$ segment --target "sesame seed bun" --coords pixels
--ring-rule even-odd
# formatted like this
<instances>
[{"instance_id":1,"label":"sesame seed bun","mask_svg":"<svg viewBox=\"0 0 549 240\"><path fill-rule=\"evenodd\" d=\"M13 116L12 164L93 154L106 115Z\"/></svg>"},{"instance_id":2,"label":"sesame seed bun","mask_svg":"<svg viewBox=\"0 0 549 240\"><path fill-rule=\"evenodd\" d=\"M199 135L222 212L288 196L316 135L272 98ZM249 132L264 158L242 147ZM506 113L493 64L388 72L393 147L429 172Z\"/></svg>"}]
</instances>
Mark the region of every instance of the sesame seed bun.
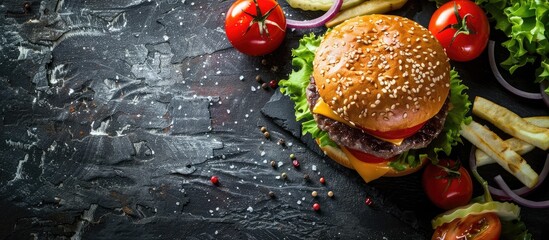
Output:
<instances>
[{"instance_id":1,"label":"sesame seed bun","mask_svg":"<svg viewBox=\"0 0 549 240\"><path fill-rule=\"evenodd\" d=\"M334 28L326 34L316 53L313 74L320 96L337 115L354 125L376 131L390 131L409 128L425 122L437 114L448 97L450 85L450 64L443 48L427 29L415 22L404 17L385 15L367 15L350 19Z\"/></svg>"}]
</instances>

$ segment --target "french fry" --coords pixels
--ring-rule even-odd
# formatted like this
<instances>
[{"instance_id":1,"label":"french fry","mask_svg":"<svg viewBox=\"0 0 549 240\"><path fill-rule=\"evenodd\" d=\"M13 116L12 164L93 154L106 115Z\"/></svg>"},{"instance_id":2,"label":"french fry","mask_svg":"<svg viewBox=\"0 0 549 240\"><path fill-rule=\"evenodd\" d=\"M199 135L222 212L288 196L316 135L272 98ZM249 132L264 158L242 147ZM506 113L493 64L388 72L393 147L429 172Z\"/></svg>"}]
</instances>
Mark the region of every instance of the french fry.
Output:
<instances>
[{"instance_id":1,"label":"french fry","mask_svg":"<svg viewBox=\"0 0 549 240\"><path fill-rule=\"evenodd\" d=\"M543 150L549 149L549 129L538 127L528 122L513 112L484 98L478 96L475 98L472 113L490 122L503 131L515 137L531 144Z\"/></svg>"},{"instance_id":2,"label":"french fry","mask_svg":"<svg viewBox=\"0 0 549 240\"><path fill-rule=\"evenodd\" d=\"M508 146L509 144L510 149L516 152L521 155L523 155L533 150L535 146L516 138L511 138L504 141ZM543 128L549 128L549 116L538 116L534 117L522 118L530 123ZM478 148L475 152L477 166L481 166L497 162Z\"/></svg>"},{"instance_id":3,"label":"french fry","mask_svg":"<svg viewBox=\"0 0 549 240\"><path fill-rule=\"evenodd\" d=\"M504 141L504 143L508 145L510 149L510 150L514 151L520 155L523 155L531 151L535 148L535 146L516 138L511 138ZM493 163L496 163L496 160L492 158L482 150L478 148L475 152L475 155L477 166L481 166Z\"/></svg>"},{"instance_id":4,"label":"french fry","mask_svg":"<svg viewBox=\"0 0 549 240\"><path fill-rule=\"evenodd\" d=\"M539 176L527 163L519 154L511 150L507 144L496 134L480 124L474 121L472 121L469 125L463 124L461 126L460 134L478 148L485 152L507 171L513 175L526 186L531 188L538 182Z\"/></svg>"},{"instance_id":5,"label":"french fry","mask_svg":"<svg viewBox=\"0 0 549 240\"><path fill-rule=\"evenodd\" d=\"M531 117L523 118L523 119L530 123L535 125L539 127L545 128L549 128L549 116L533 116L535 117Z\"/></svg>"},{"instance_id":6,"label":"french fry","mask_svg":"<svg viewBox=\"0 0 549 240\"><path fill-rule=\"evenodd\" d=\"M370 14L375 14L384 13L401 8L408 0L367 0L351 8L349 8L339 12L337 15L325 24L328 28L332 27L348 19L358 16Z\"/></svg>"}]
</instances>

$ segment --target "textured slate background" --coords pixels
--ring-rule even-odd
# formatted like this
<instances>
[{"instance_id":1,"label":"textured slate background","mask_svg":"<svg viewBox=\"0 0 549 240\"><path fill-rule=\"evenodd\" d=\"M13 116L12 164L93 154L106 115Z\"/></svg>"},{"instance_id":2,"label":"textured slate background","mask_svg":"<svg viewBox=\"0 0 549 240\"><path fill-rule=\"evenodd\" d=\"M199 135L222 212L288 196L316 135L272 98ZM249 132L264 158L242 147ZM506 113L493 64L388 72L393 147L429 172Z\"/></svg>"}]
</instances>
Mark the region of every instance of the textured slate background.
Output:
<instances>
[{"instance_id":1,"label":"textured slate background","mask_svg":"<svg viewBox=\"0 0 549 240\"><path fill-rule=\"evenodd\" d=\"M226 40L223 27L224 15L232 1L152 0L86 1L27 1L31 7L24 9L22 1L0 0L0 187L0 238L5 239L129 239L299 239L308 238L415 239L430 238L430 219L441 211L432 206L422 193L418 174L398 179L383 179L367 185L355 172L344 168L321 156L292 134L291 103L270 90L264 91L254 79L257 74L268 80L285 78L290 71L290 49L297 46L297 40L310 31L289 31L283 46L274 53L264 57L249 57L236 52ZM499 88L487 68L486 55L475 62L455 65L471 88L471 97L478 94L502 101L522 115L549 114L541 103L517 99ZM431 3L410 1L403 10L396 12L425 24L433 7ZM549 234L541 225L549 211L523 210L523 219L540 240ZM293 18L305 19L318 15L293 10L282 0L281 5ZM542 199L548 198L549 185L545 184L532 197ZM291 152L301 161L300 169L294 169L289 159ZM265 139L259 129L263 125L269 129L272 138ZM214 174L220 177L220 186L213 186L208 179ZM319 202L323 208L320 212L311 211L312 202ZM363 202L366 197L374 199L374 207L368 207ZM269 165L272 159L283 165L275 169ZM322 175L328 180L325 186L317 181ZM325 195L330 189L336 194L332 200ZM465 155L469 146L465 145L458 155ZM287 146L276 144L279 139L285 139ZM282 171L288 174L287 181L280 178ZM277 198L269 199L268 191L273 191ZM318 198L311 197L311 191L319 191ZM312 176L309 181L303 179L304 173ZM317 34L326 29L314 29Z\"/></svg>"}]
</instances>

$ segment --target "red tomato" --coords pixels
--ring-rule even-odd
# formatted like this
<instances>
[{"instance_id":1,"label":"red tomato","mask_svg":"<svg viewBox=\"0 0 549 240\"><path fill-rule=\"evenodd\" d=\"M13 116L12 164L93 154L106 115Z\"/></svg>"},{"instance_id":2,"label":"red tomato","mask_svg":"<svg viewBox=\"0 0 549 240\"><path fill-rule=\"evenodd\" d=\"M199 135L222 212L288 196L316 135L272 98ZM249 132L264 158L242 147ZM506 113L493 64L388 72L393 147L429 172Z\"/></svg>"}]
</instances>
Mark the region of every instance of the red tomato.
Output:
<instances>
[{"instance_id":1,"label":"red tomato","mask_svg":"<svg viewBox=\"0 0 549 240\"><path fill-rule=\"evenodd\" d=\"M381 138L390 139L394 139L405 138L409 137L413 135L422 128L425 123L422 123L415 126L405 129L395 130L382 132L384 131L378 131L374 130L364 129L366 132L370 134Z\"/></svg>"},{"instance_id":2,"label":"red tomato","mask_svg":"<svg viewBox=\"0 0 549 240\"><path fill-rule=\"evenodd\" d=\"M438 165L430 164L424 170L422 178L422 184L425 192L428 197L437 207L448 210L451 209L468 204L472 197L473 187L471 178L466 169L454 161L450 160L440 160Z\"/></svg>"},{"instance_id":3,"label":"red tomato","mask_svg":"<svg viewBox=\"0 0 549 240\"><path fill-rule=\"evenodd\" d=\"M460 239L477 240L495 240L499 239L501 232L501 223L498 216L494 213L483 213L485 214L469 215L464 218L458 218L449 223L443 224L436 229L432 237L432 240L456 240Z\"/></svg>"},{"instance_id":4,"label":"red tomato","mask_svg":"<svg viewBox=\"0 0 549 240\"><path fill-rule=\"evenodd\" d=\"M466 0L457 0L448 2L435 11L431 18L428 29L438 40L444 48L449 58L456 61L469 61L479 56L484 50L489 39L490 27L486 14L481 8L472 1Z\"/></svg>"},{"instance_id":5,"label":"red tomato","mask_svg":"<svg viewBox=\"0 0 549 240\"><path fill-rule=\"evenodd\" d=\"M264 0L260 1L254 0L236 0L227 12L225 24L225 29L227 37L231 44L238 50L246 54L254 56L264 55L272 52L279 47L285 37L286 19L282 9L275 0Z\"/></svg>"},{"instance_id":6,"label":"red tomato","mask_svg":"<svg viewBox=\"0 0 549 240\"><path fill-rule=\"evenodd\" d=\"M364 162L371 163L378 163L385 162L393 160L392 158L388 159L383 158L361 151L350 148L346 148L353 156L360 160Z\"/></svg>"}]
</instances>

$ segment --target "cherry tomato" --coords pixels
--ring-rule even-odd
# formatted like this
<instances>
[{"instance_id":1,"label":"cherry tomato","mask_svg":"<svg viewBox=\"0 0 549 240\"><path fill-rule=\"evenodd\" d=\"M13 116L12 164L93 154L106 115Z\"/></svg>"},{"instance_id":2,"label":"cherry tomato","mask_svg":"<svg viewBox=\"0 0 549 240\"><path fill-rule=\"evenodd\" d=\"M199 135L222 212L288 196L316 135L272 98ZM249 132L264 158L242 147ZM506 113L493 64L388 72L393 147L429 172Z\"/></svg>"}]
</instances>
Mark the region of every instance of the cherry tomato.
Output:
<instances>
[{"instance_id":1,"label":"cherry tomato","mask_svg":"<svg viewBox=\"0 0 549 240\"><path fill-rule=\"evenodd\" d=\"M432 237L433 240L456 240L460 239L477 240L495 240L499 239L501 232L501 223L498 216L494 213L483 213L485 214L469 215L464 218L459 218L438 227L435 231Z\"/></svg>"},{"instance_id":2,"label":"cherry tomato","mask_svg":"<svg viewBox=\"0 0 549 240\"><path fill-rule=\"evenodd\" d=\"M437 165L429 164L425 169L422 176L422 184L426 194L433 204L440 208L448 210L451 209L468 204L472 197L473 187L470 175L464 167L460 166L459 162L444 159L446 160L440 160Z\"/></svg>"},{"instance_id":3,"label":"cherry tomato","mask_svg":"<svg viewBox=\"0 0 549 240\"><path fill-rule=\"evenodd\" d=\"M275 0L238 0L232 4L226 15L225 28L227 37L231 44L238 50L246 54L254 56L264 55L272 52L279 47L285 37L286 23L286 19L282 9Z\"/></svg>"},{"instance_id":4,"label":"cherry tomato","mask_svg":"<svg viewBox=\"0 0 549 240\"><path fill-rule=\"evenodd\" d=\"M449 58L456 61L469 61L479 56L484 50L489 39L490 27L487 16L483 10L472 1L466 0L456 0L447 2L434 12L431 18L428 29L438 40L444 48Z\"/></svg>"},{"instance_id":5,"label":"cherry tomato","mask_svg":"<svg viewBox=\"0 0 549 240\"><path fill-rule=\"evenodd\" d=\"M413 135L422 128L425 123L422 123L415 126L409 128L397 130L387 131L378 131L374 130L364 129L366 132L370 134L381 138L390 139L394 139L405 138L409 137Z\"/></svg>"}]
</instances>

